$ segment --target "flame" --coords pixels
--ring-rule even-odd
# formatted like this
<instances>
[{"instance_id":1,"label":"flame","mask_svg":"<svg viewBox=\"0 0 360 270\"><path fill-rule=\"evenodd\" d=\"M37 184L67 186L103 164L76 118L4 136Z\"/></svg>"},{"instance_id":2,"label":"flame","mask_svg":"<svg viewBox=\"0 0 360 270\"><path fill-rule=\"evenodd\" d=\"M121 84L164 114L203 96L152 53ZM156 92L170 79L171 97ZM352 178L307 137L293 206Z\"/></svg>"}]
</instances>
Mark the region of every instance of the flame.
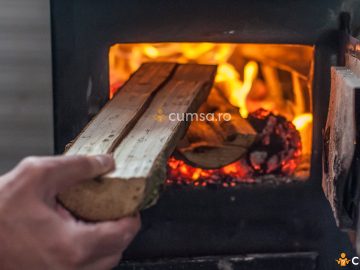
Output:
<instances>
[{"instance_id":1,"label":"flame","mask_svg":"<svg viewBox=\"0 0 360 270\"><path fill-rule=\"evenodd\" d=\"M301 130L305 128L308 125L312 123L313 119L313 115L309 113L304 113L306 114L302 114L295 117L292 122L295 126L297 130Z\"/></svg>"},{"instance_id":2,"label":"flame","mask_svg":"<svg viewBox=\"0 0 360 270\"><path fill-rule=\"evenodd\" d=\"M242 117L246 118L247 117L249 112L248 111L246 105L246 100L247 96L251 89L253 81L257 76L258 70L258 66L256 62L252 61L250 61L245 65L244 72L244 80L240 88L239 88L235 81L232 88L230 91L231 93L229 101L235 106L239 107L239 111Z\"/></svg>"},{"instance_id":3,"label":"flame","mask_svg":"<svg viewBox=\"0 0 360 270\"><path fill-rule=\"evenodd\" d=\"M312 135L312 131L313 115L310 113L305 113L299 115L294 118L292 122L296 128L300 133L301 138L303 147L303 154L306 155L310 155L311 153Z\"/></svg>"},{"instance_id":4,"label":"flame","mask_svg":"<svg viewBox=\"0 0 360 270\"><path fill-rule=\"evenodd\" d=\"M241 87L242 84L240 80L239 79L239 74L232 64L224 63L222 64L220 64L217 70L217 72L215 80L216 83L227 82L232 82L234 81L239 83Z\"/></svg>"},{"instance_id":5,"label":"flame","mask_svg":"<svg viewBox=\"0 0 360 270\"><path fill-rule=\"evenodd\" d=\"M258 64L254 61L250 61L245 65L243 79L241 81L241 75L235 66L228 61L237 45L231 44L199 43L171 43L169 44L142 44L116 45L111 48L110 53L110 86L111 84L110 99L122 83L123 84L130 74L137 70L143 62L156 60L163 61L173 61L183 63L192 62L208 64L218 64L218 69L215 81L219 87L224 88L224 92L228 93L229 101L235 106L239 107L240 114L245 117L249 114L248 110L246 106L246 98L258 73Z\"/></svg>"},{"instance_id":6,"label":"flame","mask_svg":"<svg viewBox=\"0 0 360 270\"><path fill-rule=\"evenodd\" d=\"M186 63L190 62L206 64L215 64L219 65L218 72L216 78L216 82L229 82L230 87L237 87L243 84L240 79L240 75L234 65L229 63L229 59L233 53L237 45L231 44L199 43L167 43L147 44L118 44L111 47L109 55L110 77L110 85L117 87L125 82L130 75L139 68L142 63L148 61L170 61L182 63ZM228 92L234 91L231 88ZM112 89L112 94L115 92Z\"/></svg>"},{"instance_id":7,"label":"flame","mask_svg":"<svg viewBox=\"0 0 360 270\"><path fill-rule=\"evenodd\" d=\"M193 60L197 60L199 58L203 55L214 49L215 45L216 44L210 43L201 43L197 44L185 43L183 44L181 44L181 49L183 56L187 59Z\"/></svg>"},{"instance_id":8,"label":"flame","mask_svg":"<svg viewBox=\"0 0 360 270\"><path fill-rule=\"evenodd\" d=\"M154 47L149 45L150 46L145 46L144 49L144 53L147 57L155 59L155 58L159 57L160 54L157 48Z\"/></svg>"}]
</instances>

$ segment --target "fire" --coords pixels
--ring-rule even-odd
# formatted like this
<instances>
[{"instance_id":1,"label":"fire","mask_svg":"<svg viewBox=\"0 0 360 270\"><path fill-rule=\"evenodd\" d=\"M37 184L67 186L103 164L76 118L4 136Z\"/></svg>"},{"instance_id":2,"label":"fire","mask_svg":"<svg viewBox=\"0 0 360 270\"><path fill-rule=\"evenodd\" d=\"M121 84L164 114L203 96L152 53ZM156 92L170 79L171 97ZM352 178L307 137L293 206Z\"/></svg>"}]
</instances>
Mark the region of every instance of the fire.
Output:
<instances>
[{"instance_id":1,"label":"fire","mask_svg":"<svg viewBox=\"0 0 360 270\"><path fill-rule=\"evenodd\" d=\"M168 161L168 166L171 170L168 170L168 177L167 184L192 184L195 186L220 185L225 187L230 186L234 186L241 182L242 183L246 182L251 183L254 181L248 174L247 167L243 165L241 161L228 165L220 169L210 170L206 170L198 168L193 167L185 163L184 161L171 157Z\"/></svg>"},{"instance_id":2,"label":"fire","mask_svg":"<svg viewBox=\"0 0 360 270\"><path fill-rule=\"evenodd\" d=\"M123 84L132 73L138 69L143 62L150 61L167 61L183 63L192 62L206 64L215 64L219 65L218 72L216 78L216 82L220 84L225 83L228 93L238 93L243 92L241 87L245 86L244 90L249 89L251 83L248 78L246 85L241 81L239 73L234 65L228 62L237 45L231 44L199 43L160 43L158 44L118 44L112 47L109 54L110 76L110 83L111 87L110 98L115 93L119 86ZM255 61L250 63L251 68L256 65ZM240 103L236 101L234 96L234 105ZM239 95L245 95L242 93Z\"/></svg>"},{"instance_id":3,"label":"fire","mask_svg":"<svg viewBox=\"0 0 360 270\"><path fill-rule=\"evenodd\" d=\"M218 68L215 80L214 87L221 91L231 104L239 108L240 115L245 118L251 113L263 108L277 115L282 115L296 127L300 134L303 152L307 155L311 154L311 138L312 124L311 101L311 93L305 95L302 86L305 80L303 74L291 71L293 96L289 98L282 92L280 83L274 71L277 67L283 68L282 64L277 65L272 59L265 61L261 56L262 52L266 52L267 47L279 54L284 50L280 45L261 45L247 45L220 43L205 43L152 43L130 44L117 44L111 47L109 54L110 78L110 99L119 88L142 63L149 61L165 61L183 63L217 64ZM172 159L168 165L172 170L195 181L218 174L223 175L230 175L245 178L247 169L239 162L224 167L218 170L204 170L186 165L180 161ZM255 50L257 59L241 56L245 52ZM292 161L287 161L286 167L293 168L296 164ZM283 53L284 57L286 58L286 53Z\"/></svg>"},{"instance_id":4,"label":"fire","mask_svg":"<svg viewBox=\"0 0 360 270\"><path fill-rule=\"evenodd\" d=\"M250 182L254 182L258 176L269 174L275 174L281 176L293 175L301 161L302 147L299 133L293 124L281 116L275 116L272 112L261 109L248 115L250 123L258 123L257 127L262 130L259 134L259 141L252 145L247 154L237 161L221 168L208 170L195 167L173 157L168 160L168 184L191 184L204 186L210 184L226 186L233 186L239 183ZM279 146L280 151L272 152L274 144ZM256 157L265 157L260 159ZM265 128L260 127L265 125Z\"/></svg>"},{"instance_id":5,"label":"fire","mask_svg":"<svg viewBox=\"0 0 360 270\"><path fill-rule=\"evenodd\" d=\"M247 96L251 89L253 81L257 76L258 70L258 66L256 62L252 61L250 61L245 65L244 72L244 80L242 84L241 88L237 88L235 84L230 90L230 94L231 93L229 101L235 106L239 107L241 116L245 118L248 116L248 111L246 105L246 100Z\"/></svg>"},{"instance_id":6,"label":"fire","mask_svg":"<svg viewBox=\"0 0 360 270\"><path fill-rule=\"evenodd\" d=\"M290 106L278 101L272 100L272 95L270 94L260 102L248 101L248 94L253 91L254 83L260 72L258 62L251 60L247 61L239 71L239 64L232 60L236 54L241 45L222 43L142 43L140 44L117 44L111 47L109 55L110 75L110 98L128 78L132 73L138 69L143 62L152 61L166 61L184 63L192 62L203 64L218 64L218 69L215 81L215 87L220 88L234 106L239 107L240 114L244 117L247 117L248 113L256 110L262 107L280 114L287 116L288 120L293 120L303 114L308 115L304 108L304 98L298 93L295 97L296 101ZM298 87L294 83L295 93ZM276 84L274 81L269 84Z\"/></svg>"},{"instance_id":7,"label":"fire","mask_svg":"<svg viewBox=\"0 0 360 270\"><path fill-rule=\"evenodd\" d=\"M247 117L248 111L246 105L246 99L249 92L251 90L252 84L258 73L258 64L254 61L250 61L245 65L244 72L244 81L240 80L240 75L234 66L228 63L223 63L219 65L216 77L215 82L225 88L226 93L230 93L228 98L230 102L233 106L239 107L239 112L243 117Z\"/></svg>"},{"instance_id":8,"label":"fire","mask_svg":"<svg viewBox=\"0 0 360 270\"><path fill-rule=\"evenodd\" d=\"M308 125L312 123L313 119L313 118L312 114L308 113L304 114L302 114L295 117L293 121L292 121L295 126L298 130L302 130L303 129Z\"/></svg>"},{"instance_id":9,"label":"fire","mask_svg":"<svg viewBox=\"0 0 360 270\"><path fill-rule=\"evenodd\" d=\"M147 57L155 59L155 58L159 57L159 52L155 47L151 46L146 46L144 49L144 53Z\"/></svg>"}]
</instances>

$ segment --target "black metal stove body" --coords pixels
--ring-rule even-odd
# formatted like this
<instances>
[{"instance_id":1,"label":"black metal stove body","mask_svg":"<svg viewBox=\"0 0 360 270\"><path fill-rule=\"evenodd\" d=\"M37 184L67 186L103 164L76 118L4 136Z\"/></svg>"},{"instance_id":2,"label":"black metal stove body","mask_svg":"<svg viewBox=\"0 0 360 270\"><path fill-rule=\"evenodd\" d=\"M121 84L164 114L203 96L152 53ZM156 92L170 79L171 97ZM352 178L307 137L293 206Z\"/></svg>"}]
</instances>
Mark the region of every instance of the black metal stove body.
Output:
<instances>
[{"instance_id":1,"label":"black metal stove body","mask_svg":"<svg viewBox=\"0 0 360 270\"><path fill-rule=\"evenodd\" d=\"M311 177L307 182L278 185L241 186L233 189L214 189L168 188L156 206L143 212L143 230L124 256L129 261L153 260L161 258L181 258L211 256L232 256L251 253L284 253L296 254L292 258L307 259L311 266L305 269L329 269L341 251L346 251L350 256L353 251L346 236L337 229L331 211L321 189L321 160L322 130L326 118L330 85L330 66L337 64L340 47L339 15L342 11L355 10L350 1L320 0L307 1L231 0L168 1L164 0L150 1L138 0L132 1L52 0L53 62L55 137L56 153L61 153L68 142L73 139L108 100L109 84L108 55L110 46L116 43L169 42L214 42L302 44L315 45L315 67L313 89L313 108L314 120ZM191 263L184 268L176 263L160 267L153 264L127 262L121 269L228 269L207 267L202 268ZM271 269L251 266L233 269ZM277 269L291 269L280 264ZM354 18L353 25L360 25Z\"/></svg>"}]
</instances>

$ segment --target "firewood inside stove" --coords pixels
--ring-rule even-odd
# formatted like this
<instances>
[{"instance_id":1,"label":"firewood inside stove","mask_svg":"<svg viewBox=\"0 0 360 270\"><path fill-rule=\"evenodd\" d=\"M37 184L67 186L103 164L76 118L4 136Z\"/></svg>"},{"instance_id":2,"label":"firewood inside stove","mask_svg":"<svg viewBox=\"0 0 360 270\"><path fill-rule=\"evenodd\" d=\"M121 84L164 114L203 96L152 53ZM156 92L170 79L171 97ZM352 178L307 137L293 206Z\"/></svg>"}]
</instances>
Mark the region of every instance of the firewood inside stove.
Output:
<instances>
[{"instance_id":1,"label":"firewood inside stove","mask_svg":"<svg viewBox=\"0 0 360 270\"><path fill-rule=\"evenodd\" d=\"M240 159L248 150L255 140L257 134L248 121L240 116L237 108L233 106L221 95L216 88L213 88L206 102L199 109L198 113L213 113L214 117L209 120L202 121L200 120L192 122L188 131L183 139L178 145L177 149L179 158L183 159L188 163L196 167L207 169L211 169L220 168L233 162Z\"/></svg>"}]
</instances>

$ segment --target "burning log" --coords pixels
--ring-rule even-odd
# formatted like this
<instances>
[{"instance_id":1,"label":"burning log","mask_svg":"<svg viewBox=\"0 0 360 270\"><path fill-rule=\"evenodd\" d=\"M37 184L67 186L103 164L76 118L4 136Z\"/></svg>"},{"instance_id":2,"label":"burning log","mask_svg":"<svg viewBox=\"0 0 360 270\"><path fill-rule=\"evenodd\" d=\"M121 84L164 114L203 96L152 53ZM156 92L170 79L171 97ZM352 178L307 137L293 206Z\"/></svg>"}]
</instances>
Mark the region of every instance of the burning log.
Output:
<instances>
[{"instance_id":1,"label":"burning log","mask_svg":"<svg viewBox=\"0 0 360 270\"><path fill-rule=\"evenodd\" d=\"M275 115L267 110L260 109L255 112L250 114L248 120L259 134L259 140L255 143L254 143L249 151L248 159L249 163L254 170L255 175L258 174L266 174L271 173L287 175L291 175L295 170L300 161L302 147L300 135L293 124L285 119L283 116Z\"/></svg>"},{"instance_id":2,"label":"burning log","mask_svg":"<svg viewBox=\"0 0 360 270\"><path fill-rule=\"evenodd\" d=\"M212 121L193 121L183 140L179 144L177 148L180 158L186 160L189 164L206 169L211 169L220 168L233 162L239 159L244 155L255 140L256 136L256 132L247 121L239 115L238 109L234 107L214 88L211 92L207 101L200 109L198 113L205 112L213 112L214 116Z\"/></svg>"},{"instance_id":3,"label":"burning log","mask_svg":"<svg viewBox=\"0 0 360 270\"><path fill-rule=\"evenodd\" d=\"M241 182L254 182L258 177L262 177L267 175L288 176L292 175L300 164L301 148L300 136L293 124L281 116L277 116L267 111L261 109L249 115L249 121L254 127L258 133L258 138L256 141L240 159L235 162L218 169L204 169L192 166L182 160L178 160L173 156L168 162L168 184L191 184L195 186L219 185L224 187L233 186Z\"/></svg>"},{"instance_id":4,"label":"burning log","mask_svg":"<svg viewBox=\"0 0 360 270\"><path fill-rule=\"evenodd\" d=\"M59 195L60 202L74 214L86 220L109 220L116 219L129 215L155 202L158 196L159 188L166 180L166 161L175 148L177 142L184 134L187 128L187 122L170 119L169 114L174 113L183 113L196 112L208 95L216 72L216 66L196 65L197 64L182 65L159 63L149 63L144 65L135 73L118 93L89 124L64 154L69 155L84 154L89 155L113 153L116 164L116 170L96 180L89 181L74 187Z\"/></svg>"}]
</instances>

